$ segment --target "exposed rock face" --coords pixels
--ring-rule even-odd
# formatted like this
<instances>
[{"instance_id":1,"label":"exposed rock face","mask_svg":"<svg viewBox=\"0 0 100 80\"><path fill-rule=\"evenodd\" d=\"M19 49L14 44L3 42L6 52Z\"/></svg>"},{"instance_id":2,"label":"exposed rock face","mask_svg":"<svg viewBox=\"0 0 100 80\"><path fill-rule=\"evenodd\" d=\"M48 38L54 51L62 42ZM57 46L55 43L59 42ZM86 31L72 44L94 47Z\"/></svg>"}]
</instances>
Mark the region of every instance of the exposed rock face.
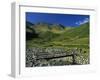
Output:
<instances>
[{"instance_id":1,"label":"exposed rock face","mask_svg":"<svg viewBox=\"0 0 100 80\"><path fill-rule=\"evenodd\" d=\"M52 49L48 50L44 48L38 49L40 48L30 48L32 49L27 49L26 52L26 67L32 67L39 66L37 67L42 66L52 66L61 65L59 66L63 65L67 65L78 64L84 64L88 63L88 59L84 59L82 56L78 56L79 54L78 55L78 51L79 50L75 49L68 51L62 51L62 49L60 50L59 48L59 51ZM73 60L73 56L74 54L74 58ZM74 59L74 64L73 62Z\"/></svg>"}]
</instances>

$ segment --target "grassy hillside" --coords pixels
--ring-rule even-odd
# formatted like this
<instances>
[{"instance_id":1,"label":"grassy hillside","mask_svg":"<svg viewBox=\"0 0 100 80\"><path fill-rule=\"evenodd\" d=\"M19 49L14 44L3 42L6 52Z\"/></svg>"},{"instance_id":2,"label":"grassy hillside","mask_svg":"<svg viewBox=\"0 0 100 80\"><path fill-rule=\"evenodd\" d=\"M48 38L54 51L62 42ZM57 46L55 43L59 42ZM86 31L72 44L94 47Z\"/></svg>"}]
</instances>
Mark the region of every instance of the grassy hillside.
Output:
<instances>
[{"instance_id":1,"label":"grassy hillside","mask_svg":"<svg viewBox=\"0 0 100 80\"><path fill-rule=\"evenodd\" d=\"M43 49L50 48L62 48L68 51L72 50L76 48L77 48L80 53L81 53L80 55L76 57L76 60L78 64L88 64L89 62L89 22L81 25L77 27L66 27L60 24L55 24L41 23L43 22L39 23L33 24L29 22L26 22L26 49L39 48L45 48ZM38 64L46 63L45 62L50 64L53 65L60 65L71 64L72 58L63 58L61 59L57 59L53 61L54 60L49 61L45 61L45 60L42 62ZM30 62L28 59L26 64L30 63ZM28 55L32 52L27 52L27 55ZM27 56L25 57L29 58ZM30 57L32 57L31 55ZM31 58L30 59L31 61Z\"/></svg>"},{"instance_id":2,"label":"grassy hillside","mask_svg":"<svg viewBox=\"0 0 100 80\"><path fill-rule=\"evenodd\" d=\"M88 37L89 35L89 23L86 23L78 27L76 27L72 29L70 29L70 30L65 32L64 34L71 37L79 37L77 38Z\"/></svg>"},{"instance_id":3,"label":"grassy hillside","mask_svg":"<svg viewBox=\"0 0 100 80\"><path fill-rule=\"evenodd\" d=\"M54 47L61 46L61 47L66 46L67 48L67 45L87 45L88 48L89 42L89 23L84 24L78 27L73 27L75 28L71 27L65 27L61 25L57 24L51 24L43 23L39 23L37 24L31 25L31 26L26 24L27 28L26 29L26 38L30 37L30 40L27 39L27 47L35 47L36 45L39 46L43 47L44 45L44 47L47 46L45 47L56 46Z\"/></svg>"}]
</instances>

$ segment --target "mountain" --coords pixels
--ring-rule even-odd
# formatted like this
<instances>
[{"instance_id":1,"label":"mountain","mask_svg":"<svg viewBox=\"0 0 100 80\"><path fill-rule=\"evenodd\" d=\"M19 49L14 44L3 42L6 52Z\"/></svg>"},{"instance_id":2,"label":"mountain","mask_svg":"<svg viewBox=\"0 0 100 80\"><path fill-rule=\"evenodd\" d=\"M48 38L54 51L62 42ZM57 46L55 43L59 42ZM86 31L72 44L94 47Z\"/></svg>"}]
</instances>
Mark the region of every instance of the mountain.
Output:
<instances>
[{"instance_id":1,"label":"mountain","mask_svg":"<svg viewBox=\"0 0 100 80\"><path fill-rule=\"evenodd\" d=\"M89 44L89 23L86 23L78 27L71 28L65 27L67 28L68 28L68 29L64 31L64 32L57 37L53 39L53 42L56 43L58 42L60 44L65 44L63 45L72 44ZM61 41L61 42L60 43L60 41Z\"/></svg>"},{"instance_id":2,"label":"mountain","mask_svg":"<svg viewBox=\"0 0 100 80\"><path fill-rule=\"evenodd\" d=\"M60 32L63 30L64 30L65 27L63 25L59 24L52 24L41 22L40 22L33 24L27 21L26 24L26 26L29 26L34 29L37 33L42 32L48 31L57 32L59 33Z\"/></svg>"},{"instance_id":3,"label":"mountain","mask_svg":"<svg viewBox=\"0 0 100 80\"><path fill-rule=\"evenodd\" d=\"M35 24L29 23L31 22L26 22L26 40L31 40L32 38L36 38L38 35L34 29L31 27Z\"/></svg>"},{"instance_id":4,"label":"mountain","mask_svg":"<svg viewBox=\"0 0 100 80\"><path fill-rule=\"evenodd\" d=\"M36 23L33 27L34 29L37 33L42 32L49 31L50 30L49 25L50 27L50 24L42 22L40 22Z\"/></svg>"},{"instance_id":5,"label":"mountain","mask_svg":"<svg viewBox=\"0 0 100 80\"><path fill-rule=\"evenodd\" d=\"M34 24L28 21L26 21L26 27L30 27L34 25Z\"/></svg>"},{"instance_id":6,"label":"mountain","mask_svg":"<svg viewBox=\"0 0 100 80\"><path fill-rule=\"evenodd\" d=\"M77 45L84 45L89 46L89 22L86 23L81 25L78 27L66 27L60 24L52 24L41 22L33 24L29 22L26 22L26 40L28 40L27 44L29 48L30 47L37 47L35 46L44 47L42 46L46 47L55 46L55 47L62 46L64 47L65 46L69 47L67 46L72 45L70 46L75 45L77 48Z\"/></svg>"},{"instance_id":7,"label":"mountain","mask_svg":"<svg viewBox=\"0 0 100 80\"><path fill-rule=\"evenodd\" d=\"M65 34L71 37L88 37L89 35L89 23L84 23L86 24L82 24L81 26L73 28L69 30L64 33Z\"/></svg>"}]
</instances>

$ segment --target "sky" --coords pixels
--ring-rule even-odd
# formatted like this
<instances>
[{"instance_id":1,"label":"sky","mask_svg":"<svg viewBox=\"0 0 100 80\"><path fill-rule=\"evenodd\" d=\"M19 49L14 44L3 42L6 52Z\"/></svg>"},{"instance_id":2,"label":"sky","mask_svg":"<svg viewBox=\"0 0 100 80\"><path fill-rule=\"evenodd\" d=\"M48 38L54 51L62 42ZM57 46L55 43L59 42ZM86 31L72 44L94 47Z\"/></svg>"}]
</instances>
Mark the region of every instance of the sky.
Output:
<instances>
[{"instance_id":1,"label":"sky","mask_svg":"<svg viewBox=\"0 0 100 80\"><path fill-rule=\"evenodd\" d=\"M30 12L26 12L26 21L28 21L34 24L39 22L43 22L53 24L61 24L67 27L67 26L74 27L80 26L82 24L89 22L89 15L80 15L76 14L78 15L74 14L62 14L48 13L38 13Z\"/></svg>"}]
</instances>

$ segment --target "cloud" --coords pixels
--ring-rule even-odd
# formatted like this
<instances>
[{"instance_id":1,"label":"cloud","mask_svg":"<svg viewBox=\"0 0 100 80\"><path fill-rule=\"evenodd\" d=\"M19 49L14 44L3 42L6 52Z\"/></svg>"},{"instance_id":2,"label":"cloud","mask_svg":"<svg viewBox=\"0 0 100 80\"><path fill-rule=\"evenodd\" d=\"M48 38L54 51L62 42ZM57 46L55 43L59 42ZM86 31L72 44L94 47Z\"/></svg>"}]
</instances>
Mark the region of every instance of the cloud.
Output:
<instances>
[{"instance_id":1,"label":"cloud","mask_svg":"<svg viewBox=\"0 0 100 80\"><path fill-rule=\"evenodd\" d=\"M81 25L85 23L89 22L89 18L86 18L82 21L77 22L74 24Z\"/></svg>"}]
</instances>

